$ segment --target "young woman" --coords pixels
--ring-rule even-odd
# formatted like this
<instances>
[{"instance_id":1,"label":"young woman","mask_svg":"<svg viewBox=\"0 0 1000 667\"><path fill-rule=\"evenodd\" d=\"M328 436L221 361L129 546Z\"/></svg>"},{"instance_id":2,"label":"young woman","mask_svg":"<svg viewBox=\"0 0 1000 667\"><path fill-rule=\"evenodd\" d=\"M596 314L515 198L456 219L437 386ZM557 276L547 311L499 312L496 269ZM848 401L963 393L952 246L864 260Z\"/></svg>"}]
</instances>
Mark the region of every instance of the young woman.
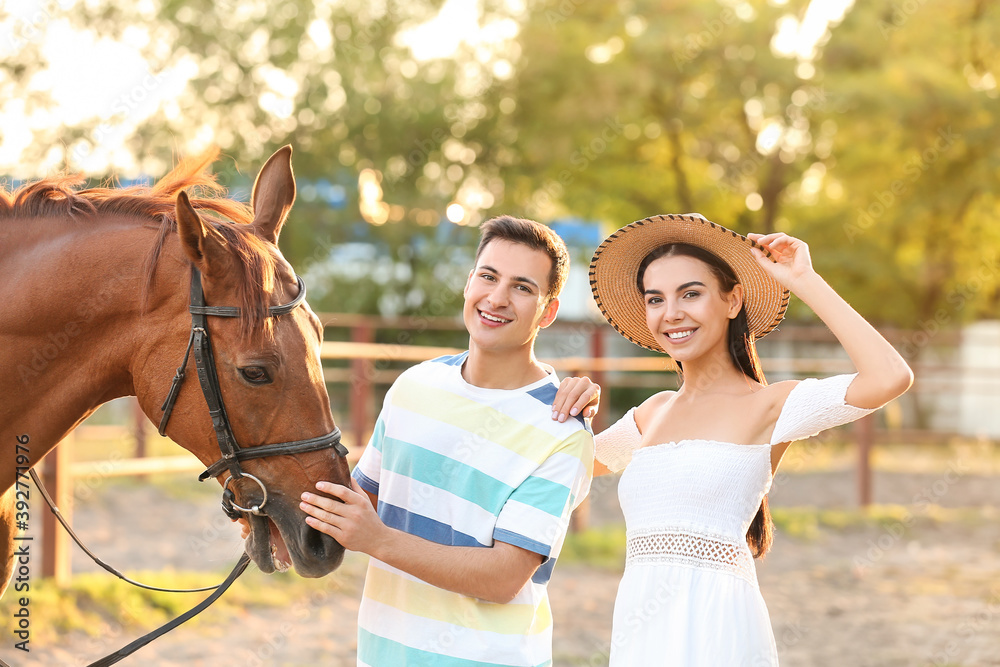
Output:
<instances>
[{"instance_id":1,"label":"young woman","mask_svg":"<svg viewBox=\"0 0 1000 667\"><path fill-rule=\"evenodd\" d=\"M594 295L601 312L622 335L638 345L670 355L682 370L681 389L655 394L597 437L595 474L623 471L618 492L627 524L627 560L614 611L610 665L754 666L777 665L777 653L766 606L759 591L753 559L764 556L771 544L772 528L766 498L775 470L790 443L863 416L903 393L912 384L912 372L899 354L813 270L806 243L781 233L743 237L695 214L650 217L617 230L597 249L590 269ZM790 291L808 305L835 334L857 369L857 374L766 384L753 342L777 327L787 306Z\"/></svg>"}]
</instances>

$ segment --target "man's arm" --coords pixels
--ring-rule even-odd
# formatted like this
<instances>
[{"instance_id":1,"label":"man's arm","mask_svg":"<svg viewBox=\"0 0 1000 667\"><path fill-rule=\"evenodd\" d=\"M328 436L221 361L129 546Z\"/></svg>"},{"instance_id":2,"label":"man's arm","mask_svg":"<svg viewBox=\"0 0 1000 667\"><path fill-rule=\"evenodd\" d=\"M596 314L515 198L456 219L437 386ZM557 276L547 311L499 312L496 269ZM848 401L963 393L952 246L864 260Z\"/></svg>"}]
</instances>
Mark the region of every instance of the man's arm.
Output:
<instances>
[{"instance_id":1,"label":"man's arm","mask_svg":"<svg viewBox=\"0 0 1000 667\"><path fill-rule=\"evenodd\" d=\"M492 547L467 547L443 545L385 526L374 510L376 498L362 489L352 477L352 489L326 482L317 482L317 489L328 496L311 493L303 493L300 508L308 514L306 521L311 527L332 537L347 549L365 553L437 587L495 603L508 603L521 590L543 561L543 555L497 540Z\"/></svg>"}]
</instances>

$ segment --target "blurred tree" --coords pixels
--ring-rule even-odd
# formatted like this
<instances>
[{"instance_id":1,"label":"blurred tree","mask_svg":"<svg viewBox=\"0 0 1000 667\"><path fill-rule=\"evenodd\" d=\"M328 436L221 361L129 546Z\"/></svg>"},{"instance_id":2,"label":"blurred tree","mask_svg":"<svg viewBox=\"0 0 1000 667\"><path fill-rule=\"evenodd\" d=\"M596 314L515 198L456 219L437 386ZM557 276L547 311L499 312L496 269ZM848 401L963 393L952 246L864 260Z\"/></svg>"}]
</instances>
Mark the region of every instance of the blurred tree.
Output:
<instances>
[{"instance_id":1,"label":"blurred tree","mask_svg":"<svg viewBox=\"0 0 1000 667\"><path fill-rule=\"evenodd\" d=\"M519 147L509 183L511 196L527 200L529 208L544 218L568 210L620 224L656 213L701 211L740 230L772 230L781 208L781 195L815 157L809 121L813 108L790 101L810 84L795 75L794 63L773 54L769 46L777 19L790 10L761 3L701 1L693 2L640 0L616 3L535 3L522 28L516 76L492 90L497 106L515 109L508 116L511 134L516 134Z\"/></svg>"},{"instance_id":2,"label":"blurred tree","mask_svg":"<svg viewBox=\"0 0 1000 667\"><path fill-rule=\"evenodd\" d=\"M741 232L784 230L812 242L816 266L873 322L936 330L975 317L996 316L1000 239L998 192L997 47L1000 41L1000 6L980 0L944 4L884 2L864 3L849 10L842 24L834 12L817 21L825 3L722 0L531 3L522 21L515 75L489 90L490 105L505 111L490 160L505 167L508 209L522 203L530 214L546 219L567 211L618 225L656 213L698 211ZM793 303L792 317L810 317L806 309Z\"/></svg>"},{"instance_id":3,"label":"blurred tree","mask_svg":"<svg viewBox=\"0 0 1000 667\"><path fill-rule=\"evenodd\" d=\"M163 0L158 4L98 0L68 9L53 2L40 14L35 37L13 51L0 67L0 87L12 100L39 83L34 75L46 68L37 33L65 19L81 31L138 45L148 63L148 80L117 98L110 118L88 118L71 127L38 128L24 155L27 162L41 163L49 152L63 150L63 162L72 170L116 127L128 125L135 103L165 81L163 71L183 70L190 79L185 91L136 127L127 145L147 173L160 174L174 161L173 147L199 137L221 146L227 154L239 156L239 164L217 164L222 182L247 195L252 176L271 150L292 142L300 196L293 223L282 234L282 250L303 271L313 263L335 261L329 253L350 240L372 243L381 249L378 260L404 266L392 275L413 275L413 280L390 279L379 285L384 293L361 299L343 292L372 289L369 275L340 276L341 284L317 307L334 310L348 306L374 313L388 305L402 312L419 312L455 290L429 279L444 247L473 245L477 234L467 226L480 220L479 210L499 196L502 183L483 180L475 163L482 149L473 132L486 110L478 98L492 80L493 47L488 41L460 42L448 58L418 60L401 37L438 14L443 0L396 2L297 0L274 3L263 0ZM487 3L481 20L495 23L505 18ZM37 101L25 94L23 104L45 107L44 94ZM445 209L458 225L444 220ZM106 64L113 78L116 65Z\"/></svg>"},{"instance_id":4,"label":"blurred tree","mask_svg":"<svg viewBox=\"0 0 1000 667\"><path fill-rule=\"evenodd\" d=\"M880 319L932 333L977 317L997 317L1000 271L1000 156L994 148L1000 144L1000 91L996 88L1000 70L1000 7L995 3L969 1L950 3L860 3L848 15L826 48L817 74L825 94L834 102L827 106L823 125L831 130L830 156L813 180L795 193L804 231L814 238L818 247L838 250L818 253L822 265L846 285L861 308Z\"/></svg>"},{"instance_id":5,"label":"blurred tree","mask_svg":"<svg viewBox=\"0 0 1000 667\"><path fill-rule=\"evenodd\" d=\"M475 124L476 89L470 88L462 52L453 58L419 62L399 39L400 34L436 16L442 1L389 2L301 0L281 3L233 1L195 3L165 0L159 18L175 26L188 57L199 61L199 71L192 81L195 98L182 117L209 119L220 143L248 160L260 159L279 144L292 141L296 148L295 170L301 182L315 181L321 189L335 183L344 190L343 206L333 209L323 196L305 196L296 211L296 225L288 227L282 242L283 251L300 266L338 260L332 252L348 241L371 242L381 249L377 262L403 266L372 293L373 282L367 272L339 276L318 307L359 312L420 312L452 289L421 278L432 275L440 246L472 236L443 221L441 213L467 179L466 164L474 162L478 146L462 141L468 126ZM413 280L397 279L400 274L414 276Z\"/></svg>"},{"instance_id":6,"label":"blurred tree","mask_svg":"<svg viewBox=\"0 0 1000 667\"><path fill-rule=\"evenodd\" d=\"M842 22L830 2L802 0L620 0L616 2L486 0L477 5L479 29L455 37L453 48L422 54L412 31L455 3L432 0L389 1L333 0L167 0L133 3L92 0L67 12L55 1L36 17L16 21L0 67L1 106L21 105L39 119L26 155L37 163L64 148L67 163L103 138L99 119L46 130L39 30L64 15L79 28L142 46L155 86L165 70L185 71L190 82L185 91L136 128L128 145L150 174L169 166L173 145L193 137L213 138L241 164L221 164L223 181L245 191L264 156L281 144L293 142L301 195L281 247L300 270L346 263L344 248L354 241L375 245L387 271L324 271L336 283L316 305L321 309L445 314L442 304L455 305L461 281L435 274L445 261L462 261L477 240L474 225L488 215L509 211L546 221L565 216L604 221L611 228L655 213L696 211L742 232L784 229L811 242L817 268L871 320L930 330L997 313L1000 273L998 89L1000 6L983 0L935 3L880 0L851 6ZM127 89L114 121L125 126L137 96ZM104 62L110 84L116 68ZM801 306L791 316L809 316Z\"/></svg>"}]
</instances>

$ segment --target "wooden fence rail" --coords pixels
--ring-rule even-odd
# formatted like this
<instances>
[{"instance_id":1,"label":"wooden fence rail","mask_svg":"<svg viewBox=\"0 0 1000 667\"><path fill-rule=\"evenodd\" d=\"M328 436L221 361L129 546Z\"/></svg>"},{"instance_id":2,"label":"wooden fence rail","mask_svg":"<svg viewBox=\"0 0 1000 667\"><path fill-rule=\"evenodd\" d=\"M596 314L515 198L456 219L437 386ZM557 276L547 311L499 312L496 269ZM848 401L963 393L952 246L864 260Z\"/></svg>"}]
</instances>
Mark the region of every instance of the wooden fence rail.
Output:
<instances>
[{"instance_id":1,"label":"wooden fence rail","mask_svg":"<svg viewBox=\"0 0 1000 667\"><path fill-rule=\"evenodd\" d=\"M386 344L373 342L375 326L364 318L351 318L352 341L323 342L321 352L322 359L330 361L350 361L349 367L325 367L326 382L349 385L349 409L353 456L357 456L367 440L367 434L373 419L376 385L391 383L403 370L387 366L402 363L413 363L461 352L459 348ZM71 521L73 485L75 480L94 476L105 477L200 471L204 466L192 455L146 458L146 419L134 402L132 427L136 445L136 457L114 461L70 462L70 447L58 446L43 459L43 479L64 516ZM615 386L630 386L631 380L612 379L611 373L633 373L668 372L676 369L668 357L603 357L603 338L596 327L589 347L594 356L576 356L545 360L560 374L591 375L604 389L605 405ZM54 577L59 586L68 583L71 574L69 540L46 508L43 521L43 575ZM849 361L837 359L768 359L762 360L765 371L819 374L824 375L851 371ZM868 417L854 430L859 452L858 467L859 502L866 506L871 500L870 449L874 435L872 418ZM594 427L597 432L606 425L607 409L598 414ZM60 444L68 444L76 437L72 433ZM325 321L328 326L341 326L343 318L334 323ZM83 425L82 429L115 428Z\"/></svg>"}]
</instances>

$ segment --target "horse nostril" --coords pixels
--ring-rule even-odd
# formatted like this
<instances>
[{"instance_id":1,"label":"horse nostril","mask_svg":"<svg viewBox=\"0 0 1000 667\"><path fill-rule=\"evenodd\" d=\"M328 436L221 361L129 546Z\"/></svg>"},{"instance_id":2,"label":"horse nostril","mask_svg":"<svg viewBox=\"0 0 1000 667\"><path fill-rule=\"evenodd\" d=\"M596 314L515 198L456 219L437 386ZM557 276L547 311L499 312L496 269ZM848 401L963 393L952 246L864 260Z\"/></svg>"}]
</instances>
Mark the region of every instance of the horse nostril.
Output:
<instances>
[{"instance_id":1,"label":"horse nostril","mask_svg":"<svg viewBox=\"0 0 1000 667\"><path fill-rule=\"evenodd\" d=\"M336 544L335 540L311 527L307 526L303 545L309 554L317 558L326 556L328 550L332 544Z\"/></svg>"}]
</instances>

